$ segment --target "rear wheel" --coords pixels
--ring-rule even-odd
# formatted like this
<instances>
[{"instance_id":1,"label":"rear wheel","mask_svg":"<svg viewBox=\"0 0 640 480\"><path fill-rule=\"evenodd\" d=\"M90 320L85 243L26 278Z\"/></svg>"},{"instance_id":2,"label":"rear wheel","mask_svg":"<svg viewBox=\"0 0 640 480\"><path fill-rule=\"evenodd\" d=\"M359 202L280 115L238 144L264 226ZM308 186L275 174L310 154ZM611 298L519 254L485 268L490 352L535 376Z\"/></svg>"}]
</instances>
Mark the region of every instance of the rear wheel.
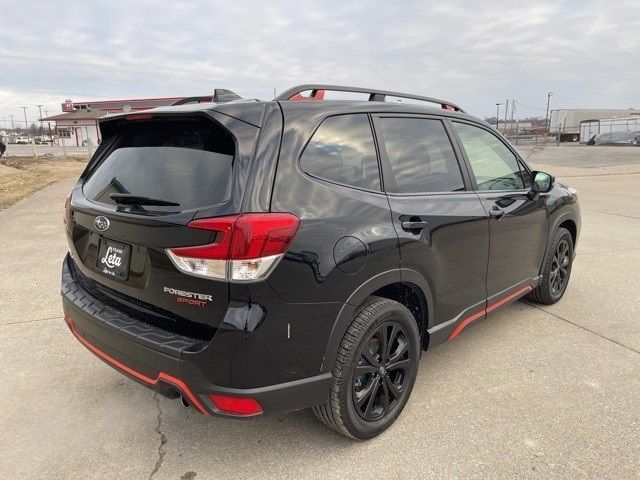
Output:
<instances>
[{"instance_id":1,"label":"rear wheel","mask_svg":"<svg viewBox=\"0 0 640 480\"><path fill-rule=\"evenodd\" d=\"M543 268L541 281L537 288L530 293L527 298L537 303L545 304L549 305L555 303L561 299L567 287L569 280L571 271L573 256L573 240L569 231L563 228L558 228L554 236L546 257Z\"/></svg>"},{"instance_id":2,"label":"rear wheel","mask_svg":"<svg viewBox=\"0 0 640 480\"><path fill-rule=\"evenodd\" d=\"M359 309L351 325L342 340L332 374L332 381L329 401L325 404L314 408L315 415L327 425L341 433L353 438L364 439L375 437L391 425L402 411L409 397L416 377L420 352L419 331L414 317L408 309L396 301L378 297L370 297Z\"/></svg>"}]
</instances>

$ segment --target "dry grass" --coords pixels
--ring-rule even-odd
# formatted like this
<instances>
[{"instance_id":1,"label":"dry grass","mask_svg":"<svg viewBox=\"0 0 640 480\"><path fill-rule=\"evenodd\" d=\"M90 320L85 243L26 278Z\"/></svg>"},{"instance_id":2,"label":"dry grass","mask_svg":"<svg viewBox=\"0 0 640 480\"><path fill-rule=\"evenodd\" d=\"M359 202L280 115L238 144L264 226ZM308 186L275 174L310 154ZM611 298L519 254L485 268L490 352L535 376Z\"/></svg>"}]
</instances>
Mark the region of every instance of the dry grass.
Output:
<instances>
[{"instance_id":1,"label":"dry grass","mask_svg":"<svg viewBox=\"0 0 640 480\"><path fill-rule=\"evenodd\" d=\"M85 168L88 158L40 157L36 159L32 158L12 157L4 158L0 159L0 210L4 209L11 205L60 180L68 178L78 177Z\"/></svg>"}]
</instances>

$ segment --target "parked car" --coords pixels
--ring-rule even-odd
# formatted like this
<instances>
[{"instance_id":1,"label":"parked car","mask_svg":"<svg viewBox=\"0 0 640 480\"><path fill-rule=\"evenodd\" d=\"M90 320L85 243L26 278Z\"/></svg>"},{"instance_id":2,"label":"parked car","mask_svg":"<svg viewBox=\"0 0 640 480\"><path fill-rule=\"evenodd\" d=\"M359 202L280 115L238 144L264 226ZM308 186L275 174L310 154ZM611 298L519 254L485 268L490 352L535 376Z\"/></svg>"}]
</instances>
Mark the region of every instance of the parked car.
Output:
<instances>
[{"instance_id":1,"label":"parked car","mask_svg":"<svg viewBox=\"0 0 640 480\"><path fill-rule=\"evenodd\" d=\"M44 145L49 144L49 140L48 136L44 135L40 136L38 136L34 138L34 140L35 144L40 145Z\"/></svg>"},{"instance_id":2,"label":"parked car","mask_svg":"<svg viewBox=\"0 0 640 480\"><path fill-rule=\"evenodd\" d=\"M29 144L32 142L31 141L30 137L26 136L15 136L12 143L17 144Z\"/></svg>"},{"instance_id":3,"label":"parked car","mask_svg":"<svg viewBox=\"0 0 640 480\"><path fill-rule=\"evenodd\" d=\"M406 405L416 379L421 351L456 338L468 324L523 296L544 305L560 301L568 284L581 224L577 193L546 173L532 170L507 140L486 123L467 114L451 102L397 92L321 85L304 85L288 90L273 101L238 101L162 107L139 113L114 115L100 119L103 140L67 200L64 214L70 251L62 267L62 295L66 322L74 336L98 357L127 376L168 397L179 398L202 414L235 417L263 416L310 407L321 421L344 435L361 439L374 437L391 425ZM327 90L367 93L371 101L321 100ZM384 100L393 97L420 100L437 108Z\"/></svg>"}]
</instances>

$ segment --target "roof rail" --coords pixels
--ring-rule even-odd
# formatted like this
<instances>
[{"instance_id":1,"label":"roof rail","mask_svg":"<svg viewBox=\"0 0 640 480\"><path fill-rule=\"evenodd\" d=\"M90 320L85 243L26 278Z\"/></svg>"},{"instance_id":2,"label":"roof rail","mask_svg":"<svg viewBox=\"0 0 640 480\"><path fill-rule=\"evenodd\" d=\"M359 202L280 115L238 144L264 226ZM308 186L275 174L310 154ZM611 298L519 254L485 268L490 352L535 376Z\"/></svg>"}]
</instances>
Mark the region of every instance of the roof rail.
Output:
<instances>
[{"instance_id":1,"label":"roof rail","mask_svg":"<svg viewBox=\"0 0 640 480\"><path fill-rule=\"evenodd\" d=\"M196 103L211 102L222 103L240 99L242 98L234 92L226 89L214 89L214 95L186 97L179 100L171 104L172 106Z\"/></svg>"},{"instance_id":2,"label":"roof rail","mask_svg":"<svg viewBox=\"0 0 640 480\"><path fill-rule=\"evenodd\" d=\"M386 101L387 96L417 100L437 104L444 109L465 112L460 107L451 102L435 98L392 91L346 86L315 84L303 84L291 88L276 97L275 100L279 101L292 100L323 100L326 91L350 92L369 94L369 101ZM310 91L313 93L308 97L302 96L301 92Z\"/></svg>"}]
</instances>

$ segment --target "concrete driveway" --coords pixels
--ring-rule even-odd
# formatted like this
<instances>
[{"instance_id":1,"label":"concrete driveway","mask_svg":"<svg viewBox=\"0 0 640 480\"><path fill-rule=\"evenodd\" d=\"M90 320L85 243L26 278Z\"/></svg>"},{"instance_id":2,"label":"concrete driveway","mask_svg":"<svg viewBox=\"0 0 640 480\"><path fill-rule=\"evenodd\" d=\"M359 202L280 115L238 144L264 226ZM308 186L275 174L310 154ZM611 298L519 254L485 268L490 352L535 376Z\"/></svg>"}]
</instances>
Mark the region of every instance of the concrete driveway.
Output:
<instances>
[{"instance_id":1,"label":"concrete driveway","mask_svg":"<svg viewBox=\"0 0 640 480\"><path fill-rule=\"evenodd\" d=\"M56 184L0 213L0 339L2 387L0 398L0 478L128 479L309 478L640 478L640 149L615 149L624 161L602 161L608 166L597 168L597 156L607 157L607 148L549 147L542 151L528 151L532 163L579 189L583 214L583 230L571 282L564 299L551 308L517 302L468 327L458 339L425 353L411 400L396 424L379 438L366 442L350 441L325 428L307 411L270 419L239 421L203 417L134 383L98 360L72 337L62 319L59 292L59 272L66 245L62 230L63 201L73 181Z\"/></svg>"}]
</instances>

